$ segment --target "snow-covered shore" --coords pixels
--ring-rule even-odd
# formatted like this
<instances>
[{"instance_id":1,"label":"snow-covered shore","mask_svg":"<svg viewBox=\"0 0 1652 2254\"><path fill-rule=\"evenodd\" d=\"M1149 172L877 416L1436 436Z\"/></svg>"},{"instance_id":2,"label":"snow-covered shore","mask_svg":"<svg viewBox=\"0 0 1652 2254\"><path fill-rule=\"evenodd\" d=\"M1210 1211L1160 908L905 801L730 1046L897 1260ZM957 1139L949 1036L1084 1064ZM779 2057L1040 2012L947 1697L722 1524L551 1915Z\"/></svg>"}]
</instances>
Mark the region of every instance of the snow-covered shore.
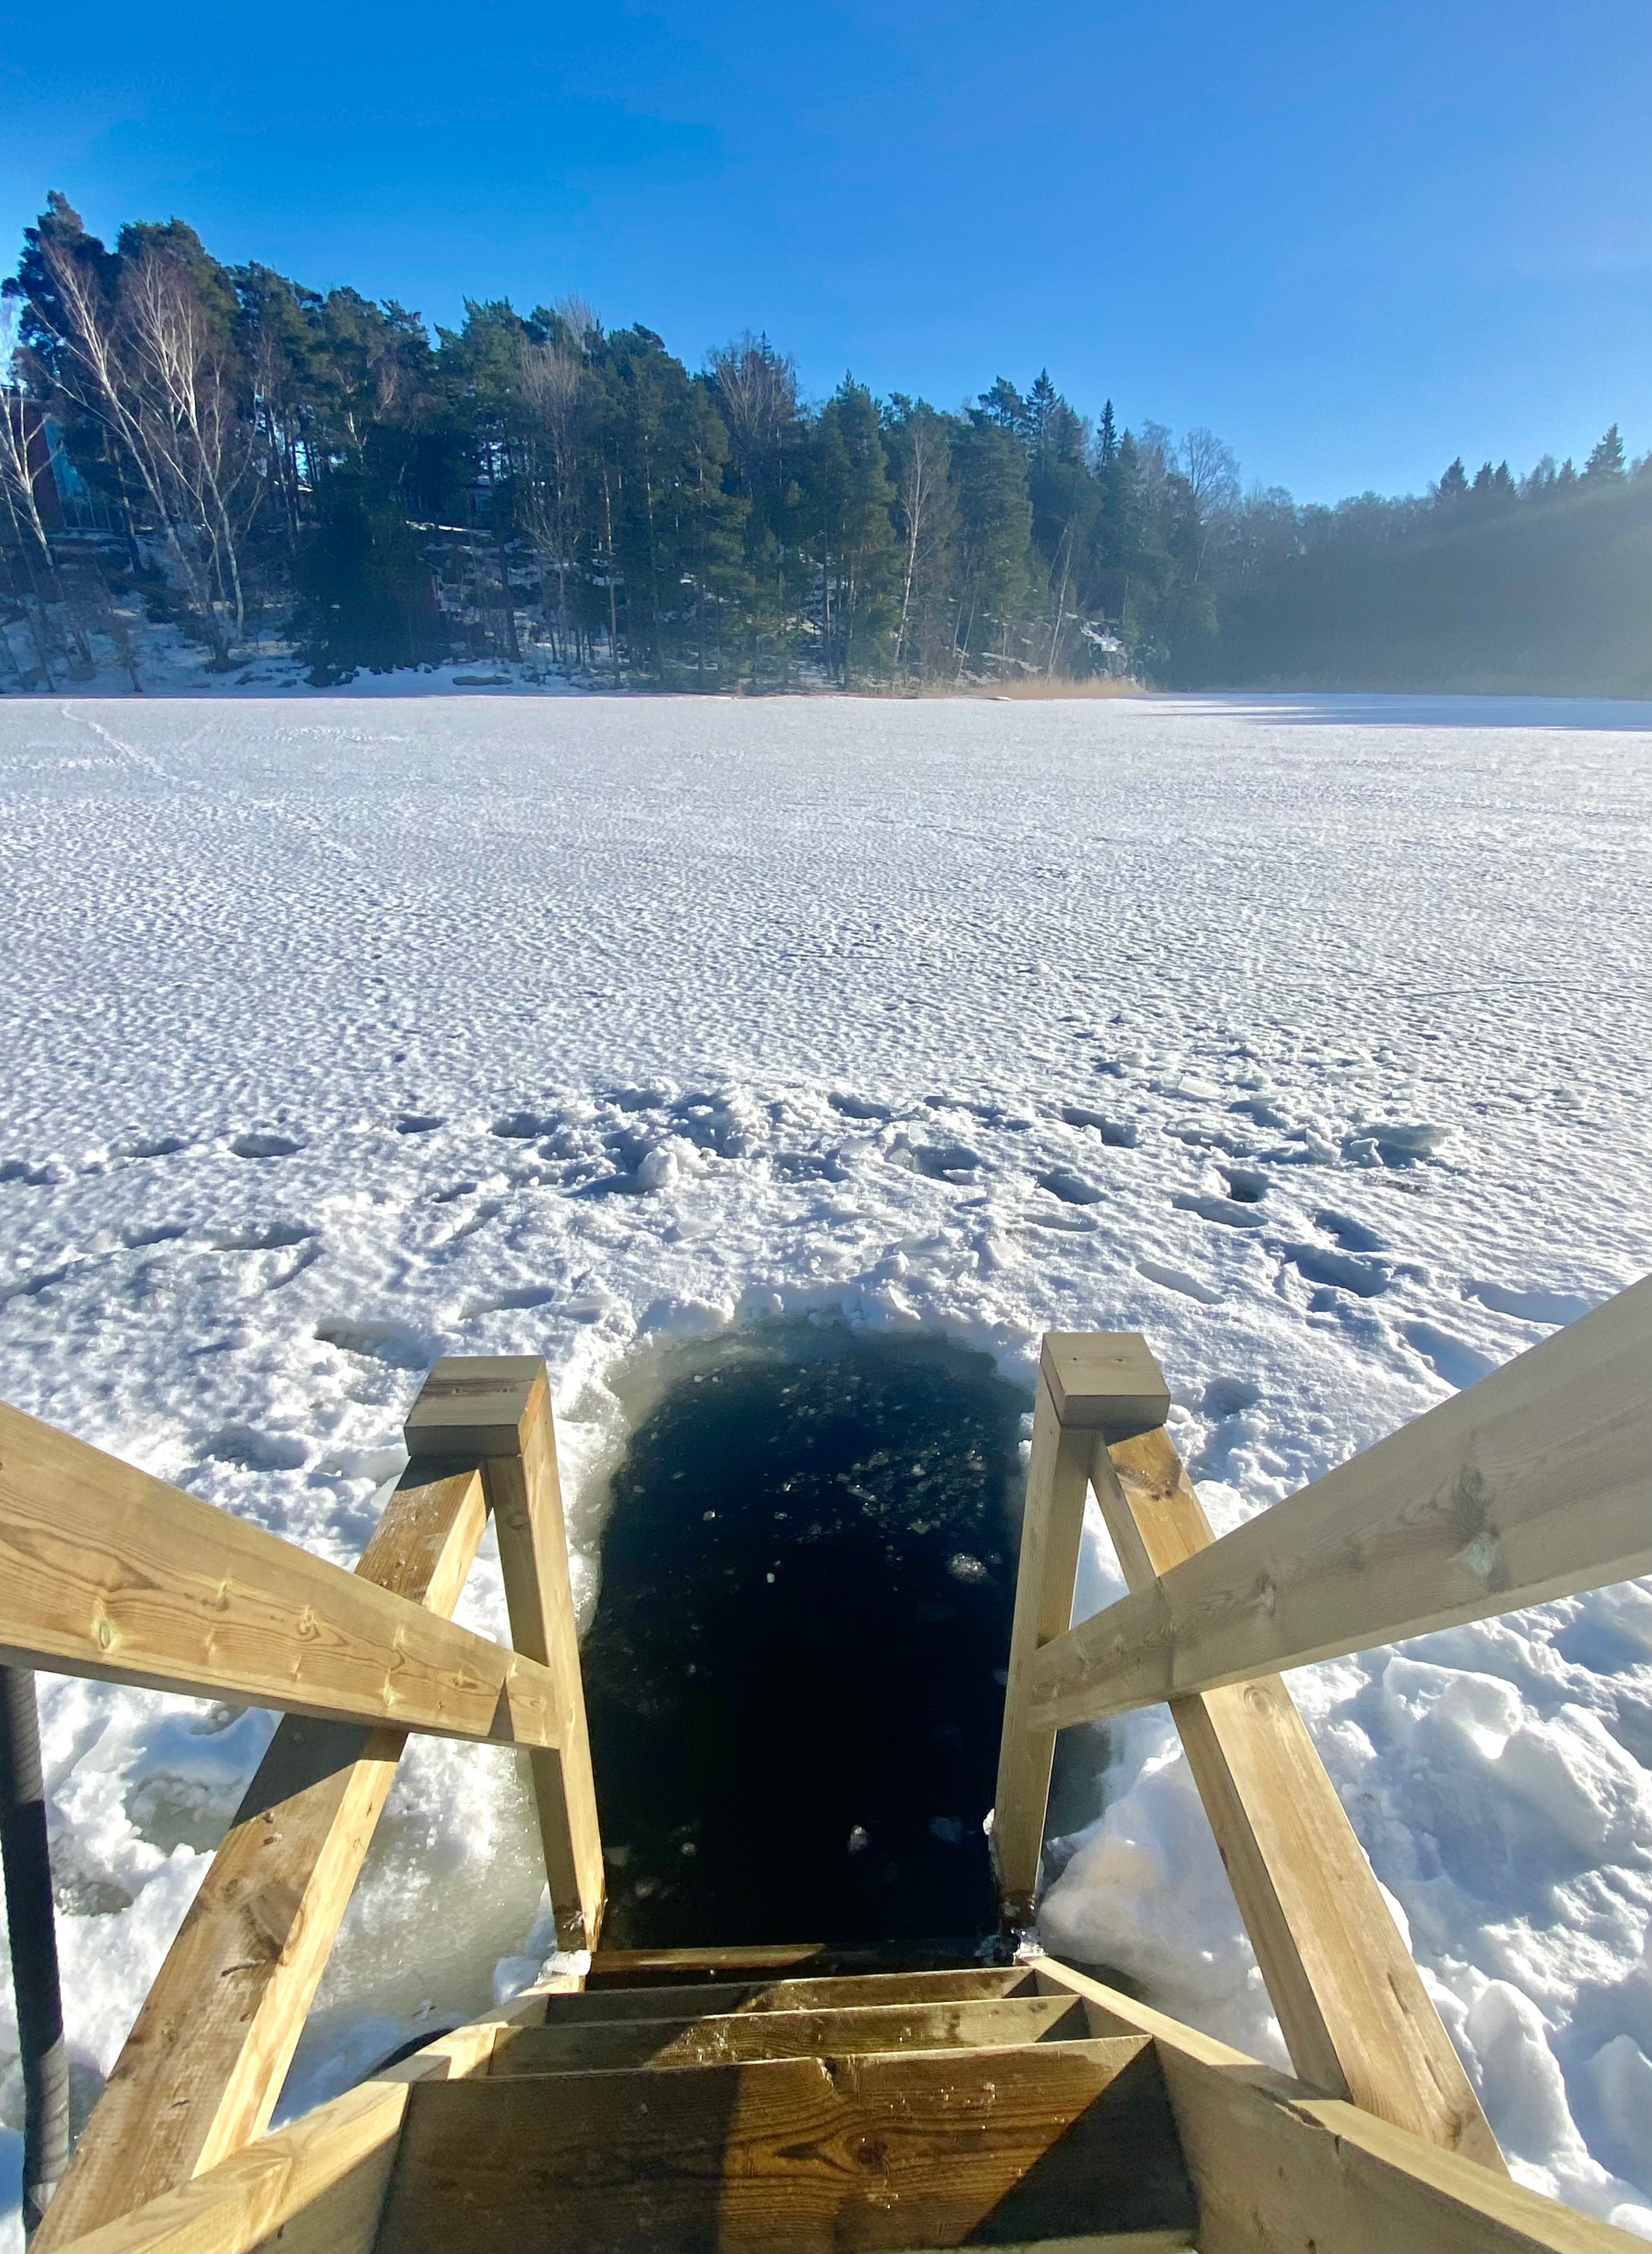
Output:
<instances>
[{"instance_id":1,"label":"snow-covered shore","mask_svg":"<svg viewBox=\"0 0 1652 2254\"><path fill-rule=\"evenodd\" d=\"M1652 1266L1648 856L1652 822L1652 709L1471 699L1288 696L1034 704L474 698L0 701L7 1026L0 1124L0 1396L346 1562L361 1547L417 1376L438 1352L543 1352L554 1372L579 1590L592 1600L606 1474L625 1432L619 1396L670 1341L763 1313L833 1307L871 1326L941 1326L1029 1382L1043 1328L1142 1327L1172 1379L1175 1432L1219 1530L1297 1487ZM1303 1672L1292 1685L1521 2174L1652 2231L1652 1593L1637 1585ZM43 1680L72 2045L106 2071L269 1727L155 1697ZM411 1749L293 2076L292 2104L327 2094L423 2020L486 2003L495 1962L523 1952L537 1901L530 1821L507 1761L428 1743ZM1123 1964L1170 2008L1274 2055L1278 2036L1166 1718L1150 1712L1115 1727L1104 1816L1075 1842L1044 1910L1050 1941ZM495 1569L484 1561L460 1616L504 1632ZM1097 1527L1086 1564L1088 1605L1118 1586ZM462 1871L475 1927L456 1943L442 1881Z\"/></svg>"}]
</instances>

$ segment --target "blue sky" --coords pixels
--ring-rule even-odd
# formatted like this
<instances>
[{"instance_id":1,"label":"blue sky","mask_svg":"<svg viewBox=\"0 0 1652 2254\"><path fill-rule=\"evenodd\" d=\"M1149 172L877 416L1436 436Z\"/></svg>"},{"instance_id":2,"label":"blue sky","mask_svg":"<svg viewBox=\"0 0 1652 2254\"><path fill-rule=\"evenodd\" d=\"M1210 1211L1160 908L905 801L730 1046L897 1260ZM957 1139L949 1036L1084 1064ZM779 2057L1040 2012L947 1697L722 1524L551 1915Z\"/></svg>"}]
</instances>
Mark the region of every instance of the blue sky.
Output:
<instances>
[{"instance_id":1,"label":"blue sky","mask_svg":"<svg viewBox=\"0 0 1652 2254\"><path fill-rule=\"evenodd\" d=\"M0 239L7 262L48 186L62 187L100 233L130 217L186 217L225 260L257 256L320 288L344 281L453 322L466 294L531 304L578 289L612 326L643 319L688 360L748 326L794 352L816 395L844 373L953 405L1004 373L1025 384L1042 366L1085 412L1111 395L1122 421L1211 425L1238 451L1245 475L1313 498L1419 488L1450 459L1580 453L1615 419L1635 452L1652 447L1652 8L1646 0L1588 0L1558 10L1521 0L1225 0L1014 6L1007 0L821 0L810 10L729 0L644 0L583 10L516 0L331 0L248 10L192 0L86 0L72 14L0 0Z\"/></svg>"}]
</instances>

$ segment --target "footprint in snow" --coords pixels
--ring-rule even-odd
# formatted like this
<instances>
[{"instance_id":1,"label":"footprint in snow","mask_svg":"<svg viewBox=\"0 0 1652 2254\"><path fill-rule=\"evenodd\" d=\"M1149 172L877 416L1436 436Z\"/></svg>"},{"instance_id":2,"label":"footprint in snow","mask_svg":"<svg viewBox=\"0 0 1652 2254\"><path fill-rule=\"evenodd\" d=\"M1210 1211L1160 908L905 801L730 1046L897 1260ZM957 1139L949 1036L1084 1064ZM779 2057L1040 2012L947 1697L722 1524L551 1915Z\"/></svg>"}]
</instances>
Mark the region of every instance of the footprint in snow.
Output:
<instances>
[{"instance_id":1,"label":"footprint in snow","mask_svg":"<svg viewBox=\"0 0 1652 2254\"><path fill-rule=\"evenodd\" d=\"M1068 1170L1057 1169L1038 1174L1035 1178L1040 1187L1068 1204L1078 1206L1094 1205L1103 1200L1105 1193L1101 1187L1080 1175Z\"/></svg>"},{"instance_id":2,"label":"footprint in snow","mask_svg":"<svg viewBox=\"0 0 1652 2254\"><path fill-rule=\"evenodd\" d=\"M1326 1233L1345 1250L1355 1253L1376 1252L1384 1249L1384 1241L1378 1233L1353 1217L1338 1211L1326 1209L1315 1213L1313 1218L1316 1226Z\"/></svg>"},{"instance_id":3,"label":"footprint in snow","mask_svg":"<svg viewBox=\"0 0 1652 2254\"><path fill-rule=\"evenodd\" d=\"M239 1158L249 1160L267 1160L297 1154L303 1146L299 1141L280 1133L260 1130L243 1132L233 1139L229 1145L231 1152Z\"/></svg>"},{"instance_id":4,"label":"footprint in snow","mask_svg":"<svg viewBox=\"0 0 1652 2254\"><path fill-rule=\"evenodd\" d=\"M1138 1272L1160 1286L1205 1306L1214 1306L1222 1303L1222 1292L1181 1269L1147 1259L1138 1259L1136 1264Z\"/></svg>"},{"instance_id":5,"label":"footprint in snow","mask_svg":"<svg viewBox=\"0 0 1652 2254\"><path fill-rule=\"evenodd\" d=\"M1268 1216L1255 1204L1215 1195L1180 1193L1172 1200L1177 1209L1190 1212L1210 1222L1239 1229L1256 1229L1265 1224Z\"/></svg>"},{"instance_id":6,"label":"footprint in snow","mask_svg":"<svg viewBox=\"0 0 1652 2254\"><path fill-rule=\"evenodd\" d=\"M1227 1183L1230 1199L1236 1203L1253 1205L1261 1202L1270 1186L1270 1177L1255 1169L1238 1167L1223 1167L1219 1169Z\"/></svg>"},{"instance_id":7,"label":"footprint in snow","mask_svg":"<svg viewBox=\"0 0 1652 2254\"><path fill-rule=\"evenodd\" d=\"M21 1159L10 1159L0 1163L0 1184L39 1186L52 1186L62 1178L51 1166L34 1166Z\"/></svg>"},{"instance_id":8,"label":"footprint in snow","mask_svg":"<svg viewBox=\"0 0 1652 2254\"><path fill-rule=\"evenodd\" d=\"M850 1094L830 1093L827 1099L830 1106L842 1116L857 1121L886 1123L893 1116L892 1108L873 1100Z\"/></svg>"},{"instance_id":9,"label":"footprint in snow","mask_svg":"<svg viewBox=\"0 0 1652 2254\"><path fill-rule=\"evenodd\" d=\"M202 1457L253 1471L290 1471L302 1468L308 1459L308 1444L298 1436L265 1433L244 1424L229 1424L220 1429L201 1444Z\"/></svg>"},{"instance_id":10,"label":"footprint in snow","mask_svg":"<svg viewBox=\"0 0 1652 2254\"><path fill-rule=\"evenodd\" d=\"M1393 1281L1393 1270L1389 1264L1308 1244L1298 1243L1284 1247L1284 1256L1306 1279L1314 1284L1351 1292L1362 1298L1372 1298L1386 1292Z\"/></svg>"},{"instance_id":11,"label":"footprint in snow","mask_svg":"<svg viewBox=\"0 0 1652 2254\"><path fill-rule=\"evenodd\" d=\"M1138 1130L1133 1123L1118 1121L1082 1106L1070 1105L1060 1109L1060 1116L1064 1124L1077 1128L1095 1130L1100 1134L1102 1143L1109 1147L1136 1148L1138 1143Z\"/></svg>"},{"instance_id":12,"label":"footprint in snow","mask_svg":"<svg viewBox=\"0 0 1652 2254\"><path fill-rule=\"evenodd\" d=\"M418 1136L432 1131L445 1124L441 1116L424 1113L405 1113L399 1116L395 1122L396 1132L404 1136Z\"/></svg>"},{"instance_id":13,"label":"footprint in snow","mask_svg":"<svg viewBox=\"0 0 1652 2254\"><path fill-rule=\"evenodd\" d=\"M182 1238L188 1233L184 1224L164 1223L144 1228L133 1228L122 1232L122 1241L129 1249L137 1250Z\"/></svg>"},{"instance_id":14,"label":"footprint in snow","mask_svg":"<svg viewBox=\"0 0 1652 2254\"><path fill-rule=\"evenodd\" d=\"M339 1321L318 1325L313 1334L318 1340L345 1353L396 1369L424 1374L436 1358L424 1337L407 1324L395 1321Z\"/></svg>"},{"instance_id":15,"label":"footprint in snow","mask_svg":"<svg viewBox=\"0 0 1652 2254\"><path fill-rule=\"evenodd\" d=\"M1201 1404L1205 1414L1219 1420L1229 1418L1256 1406L1261 1397L1259 1389L1251 1382L1239 1378L1218 1376L1206 1385Z\"/></svg>"},{"instance_id":16,"label":"footprint in snow","mask_svg":"<svg viewBox=\"0 0 1652 2254\"><path fill-rule=\"evenodd\" d=\"M529 1284L488 1296L473 1301L466 1311L465 1320L472 1322L492 1313L532 1309L550 1304L558 1297L557 1287L547 1284Z\"/></svg>"},{"instance_id":17,"label":"footprint in snow","mask_svg":"<svg viewBox=\"0 0 1652 2254\"><path fill-rule=\"evenodd\" d=\"M1488 1282L1471 1282L1464 1287L1466 1295L1502 1314L1536 1324L1560 1326L1570 1323L1591 1310L1597 1302L1590 1298L1540 1289L1516 1290Z\"/></svg>"},{"instance_id":18,"label":"footprint in snow","mask_svg":"<svg viewBox=\"0 0 1652 2254\"><path fill-rule=\"evenodd\" d=\"M189 1146L186 1138L174 1134L150 1139L136 1139L112 1146L111 1155L118 1159L147 1160L178 1154Z\"/></svg>"},{"instance_id":19,"label":"footprint in snow","mask_svg":"<svg viewBox=\"0 0 1652 2254\"><path fill-rule=\"evenodd\" d=\"M284 1221L254 1226L215 1238L212 1242L212 1250L222 1251L268 1251L290 1248L316 1236L318 1232L310 1225Z\"/></svg>"},{"instance_id":20,"label":"footprint in snow","mask_svg":"<svg viewBox=\"0 0 1652 2254\"><path fill-rule=\"evenodd\" d=\"M514 1140L529 1140L552 1133L561 1123L555 1115L519 1110L500 1116L493 1122L489 1131L496 1138Z\"/></svg>"},{"instance_id":21,"label":"footprint in snow","mask_svg":"<svg viewBox=\"0 0 1652 2254\"><path fill-rule=\"evenodd\" d=\"M1445 1382L1460 1391L1490 1373L1496 1365L1462 1340L1434 1325L1419 1321L1402 1326L1402 1336Z\"/></svg>"}]
</instances>

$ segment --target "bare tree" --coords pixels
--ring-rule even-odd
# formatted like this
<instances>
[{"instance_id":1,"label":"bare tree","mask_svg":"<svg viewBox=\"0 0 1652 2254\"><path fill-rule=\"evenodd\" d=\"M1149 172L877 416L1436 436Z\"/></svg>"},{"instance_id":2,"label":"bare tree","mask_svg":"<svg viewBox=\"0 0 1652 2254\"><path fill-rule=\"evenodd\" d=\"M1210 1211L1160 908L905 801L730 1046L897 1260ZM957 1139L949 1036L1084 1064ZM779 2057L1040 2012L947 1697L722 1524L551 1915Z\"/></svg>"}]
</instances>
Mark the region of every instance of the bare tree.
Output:
<instances>
[{"instance_id":1,"label":"bare tree","mask_svg":"<svg viewBox=\"0 0 1652 2254\"><path fill-rule=\"evenodd\" d=\"M1233 509L1240 498L1239 464L1232 450L1209 430L1201 426L1186 432L1180 451L1180 465L1189 486L1201 525L1216 514Z\"/></svg>"},{"instance_id":2,"label":"bare tree","mask_svg":"<svg viewBox=\"0 0 1652 2254\"><path fill-rule=\"evenodd\" d=\"M766 337L746 332L732 343L710 350L706 365L716 378L738 468L748 479L779 450L788 429L797 421L801 409L795 359L775 349Z\"/></svg>"},{"instance_id":3,"label":"bare tree","mask_svg":"<svg viewBox=\"0 0 1652 2254\"><path fill-rule=\"evenodd\" d=\"M148 245L123 262L113 304L80 261L55 244L44 246L63 320L66 383L81 407L109 432L131 466L219 664L227 663L232 641L245 632L246 610L241 548L260 495L246 429L241 420L227 354L190 274L180 262Z\"/></svg>"},{"instance_id":4,"label":"bare tree","mask_svg":"<svg viewBox=\"0 0 1652 2254\"><path fill-rule=\"evenodd\" d=\"M522 410L524 468L519 502L522 521L538 556L542 595L548 570L556 578L557 659L566 663L571 643L567 585L581 529L580 411L587 379L584 360L552 342L536 343L524 338L518 350L517 382Z\"/></svg>"},{"instance_id":5,"label":"bare tree","mask_svg":"<svg viewBox=\"0 0 1652 2254\"><path fill-rule=\"evenodd\" d=\"M898 400L904 411L898 427L897 508L903 533L901 602L893 653L894 668L899 671L908 642L914 588L944 537L949 478L950 446L945 419L920 401L913 406Z\"/></svg>"}]
</instances>

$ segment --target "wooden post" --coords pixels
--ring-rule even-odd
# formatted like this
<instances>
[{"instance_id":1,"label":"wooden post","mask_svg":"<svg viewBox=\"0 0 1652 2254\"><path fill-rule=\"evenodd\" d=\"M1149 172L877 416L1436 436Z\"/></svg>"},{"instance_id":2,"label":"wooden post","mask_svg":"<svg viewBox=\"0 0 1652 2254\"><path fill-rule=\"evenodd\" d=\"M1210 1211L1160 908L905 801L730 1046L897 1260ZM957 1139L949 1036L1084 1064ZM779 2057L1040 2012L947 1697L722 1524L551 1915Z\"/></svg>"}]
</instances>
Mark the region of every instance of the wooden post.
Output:
<instances>
[{"instance_id":1,"label":"wooden post","mask_svg":"<svg viewBox=\"0 0 1652 2254\"><path fill-rule=\"evenodd\" d=\"M1275 1675L1169 1704L1297 2072L1304 2081L1480 2165L1502 2169L1502 2155L1284 1684ZM1211 1542L1210 1527L1174 1448L1162 1429L1094 1452L1091 1481L1130 1586L1140 1586Z\"/></svg>"},{"instance_id":2,"label":"wooden post","mask_svg":"<svg viewBox=\"0 0 1652 2254\"><path fill-rule=\"evenodd\" d=\"M407 1732L289 1717L282 1721L145 2000L34 2244L48 2254L214 2166L258 2138L266 2127L396 1768ZM444 1618L452 1611L485 1528L483 1483L474 1469L432 1479L413 1466L398 1487L356 1569L359 1575Z\"/></svg>"},{"instance_id":3,"label":"wooden post","mask_svg":"<svg viewBox=\"0 0 1652 2254\"><path fill-rule=\"evenodd\" d=\"M548 1376L541 1357L449 1357L434 1365L406 1422L406 1438L413 1457L479 1459L496 1529L514 1648L550 1670L558 1712L557 1748L530 1755L542 1840L560 1950L594 1950L605 1908L604 1871L568 1560Z\"/></svg>"},{"instance_id":4,"label":"wooden post","mask_svg":"<svg viewBox=\"0 0 1652 2254\"><path fill-rule=\"evenodd\" d=\"M1032 1923L1054 1753L1054 1730L1026 1726L1032 1666L1039 1648L1066 1633L1070 1625L1092 1446L1098 1429L1122 1436L1162 1422L1169 1405L1162 1376L1139 1334L1046 1334L1041 1357L1024 1511L992 1838L993 1856L1005 1922L1018 1927Z\"/></svg>"},{"instance_id":5,"label":"wooden post","mask_svg":"<svg viewBox=\"0 0 1652 2254\"><path fill-rule=\"evenodd\" d=\"M1648 1278L1209 1546L1199 1550L1045 1648L1034 1660L1028 1704L1040 1727L1054 1728L1366 1648L1652 1572L1652 1279Z\"/></svg>"}]
</instances>

